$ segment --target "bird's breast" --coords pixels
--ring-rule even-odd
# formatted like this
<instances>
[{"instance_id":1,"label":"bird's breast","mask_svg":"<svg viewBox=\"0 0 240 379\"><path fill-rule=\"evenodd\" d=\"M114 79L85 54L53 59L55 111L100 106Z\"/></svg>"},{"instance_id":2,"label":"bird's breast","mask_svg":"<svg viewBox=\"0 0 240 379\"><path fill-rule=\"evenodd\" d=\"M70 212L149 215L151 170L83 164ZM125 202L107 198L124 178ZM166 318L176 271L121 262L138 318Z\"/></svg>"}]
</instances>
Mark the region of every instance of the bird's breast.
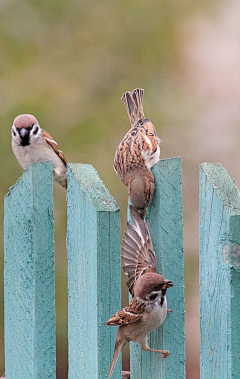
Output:
<instances>
[{"instance_id":1,"label":"bird's breast","mask_svg":"<svg viewBox=\"0 0 240 379\"><path fill-rule=\"evenodd\" d=\"M163 302L161 306L160 299L159 299L153 303L149 303L146 308L146 312L143 318L144 323L151 325L151 329L150 331L158 327L162 324L166 317L167 311L167 300L165 296Z\"/></svg>"}]
</instances>

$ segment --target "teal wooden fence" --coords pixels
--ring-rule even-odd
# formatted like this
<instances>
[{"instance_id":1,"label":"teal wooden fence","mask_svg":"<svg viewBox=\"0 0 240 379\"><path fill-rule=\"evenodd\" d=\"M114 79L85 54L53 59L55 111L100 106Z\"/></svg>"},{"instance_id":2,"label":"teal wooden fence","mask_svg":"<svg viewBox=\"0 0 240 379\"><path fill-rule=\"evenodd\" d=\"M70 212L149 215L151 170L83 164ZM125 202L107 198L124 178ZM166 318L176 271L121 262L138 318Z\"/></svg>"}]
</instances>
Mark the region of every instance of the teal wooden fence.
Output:
<instances>
[{"instance_id":1,"label":"teal wooden fence","mask_svg":"<svg viewBox=\"0 0 240 379\"><path fill-rule=\"evenodd\" d=\"M49 161L31 165L5 197L5 270L5 341L6 379L56 378L54 271L54 232L52 178L52 166ZM68 189L67 193L68 213L67 245L68 249L68 313L69 379L93 378L107 378L113 354L117 328L104 325L109 317L121 308L121 248L119 208L99 178L95 169L91 165L70 164L68 168ZM168 303L173 312L168 315L163 327L151 334L150 347L169 349L172 354L165 360L159 359L158 354L145 352L140 355L138 348L131 350L131 378L185 378L184 294L183 277L182 200L181 162L178 157L160 162L153 168L156 179L156 191L154 199L148 210L147 218L158 261L158 271L174 281L175 286L168 291ZM118 379L122 378L120 357L114 370L113 378Z\"/></svg>"},{"instance_id":2,"label":"teal wooden fence","mask_svg":"<svg viewBox=\"0 0 240 379\"><path fill-rule=\"evenodd\" d=\"M4 239L5 251L4 281L5 293L5 358L6 379L56 378L54 252L54 234L52 176L52 165L48 161L31 165L5 197ZM70 164L68 168L68 231L67 235L68 257L68 281L69 379L93 378L107 378L113 353L117 328L104 325L109 317L121 307L120 218L118 206L100 180L96 171L90 165ZM240 196L235 184L220 164L202 164L200 168L200 277L201 379L213 379L240 378ZM156 191L146 217L157 258L157 272L174 281L174 287L168 290L168 307L172 309L162 326L150 334L150 347L170 350L170 356L164 360L159 358L158 354L150 352L141 352L137 344L131 345L131 378L153 379L171 379L185 378L184 290L183 275L182 186L181 163L180 157L161 161L153 167L156 183ZM114 370L113 379L121 379L121 357Z\"/></svg>"},{"instance_id":3,"label":"teal wooden fence","mask_svg":"<svg viewBox=\"0 0 240 379\"><path fill-rule=\"evenodd\" d=\"M159 358L159 354L150 352L141 352L141 347L137 344L131 343L131 367L130 371L133 378L176 379L185 379L185 316L184 293L184 271L183 248L183 214L182 191L182 171L180 158L173 158L159 161L153 168L156 185L156 191L152 202L147 210L146 220L149 228L157 261L157 272L166 278L174 281L174 287L168 289L167 294L168 308L172 309L172 313L168 313L164 323L156 330L150 333L149 342L149 347L157 349L165 349L170 351L170 356L166 359Z\"/></svg>"},{"instance_id":4,"label":"teal wooden fence","mask_svg":"<svg viewBox=\"0 0 240 379\"><path fill-rule=\"evenodd\" d=\"M203 163L200 167L200 353L200 372L201 378L218 379L240 379L240 194L233 181L221 164Z\"/></svg>"},{"instance_id":5,"label":"teal wooden fence","mask_svg":"<svg viewBox=\"0 0 240 379\"><path fill-rule=\"evenodd\" d=\"M5 197L4 238L5 255L4 260L4 291L5 321L5 370L7 379L40 378L56 378L55 317L55 285L54 262L54 236L52 182L52 165L47 162L32 165L22 176Z\"/></svg>"}]
</instances>

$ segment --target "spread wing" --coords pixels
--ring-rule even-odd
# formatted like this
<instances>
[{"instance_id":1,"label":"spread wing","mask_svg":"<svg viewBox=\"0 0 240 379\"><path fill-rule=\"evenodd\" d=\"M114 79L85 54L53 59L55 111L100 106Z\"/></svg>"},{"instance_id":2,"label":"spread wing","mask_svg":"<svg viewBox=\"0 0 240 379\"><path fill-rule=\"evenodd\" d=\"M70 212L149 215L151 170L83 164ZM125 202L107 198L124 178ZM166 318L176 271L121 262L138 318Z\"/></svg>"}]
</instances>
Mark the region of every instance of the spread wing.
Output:
<instances>
[{"instance_id":1,"label":"spread wing","mask_svg":"<svg viewBox=\"0 0 240 379\"><path fill-rule=\"evenodd\" d=\"M123 253L122 257L124 264L123 268L124 272L128 277L127 285L132 296L134 295L134 287L135 283L139 277L147 272L156 272L156 259L147 225L145 219L142 219L141 217L132 205L129 206L133 226L132 227L128 221L127 226L127 232L125 232L125 239L123 242L122 253Z\"/></svg>"},{"instance_id":2,"label":"spread wing","mask_svg":"<svg viewBox=\"0 0 240 379\"><path fill-rule=\"evenodd\" d=\"M106 324L111 326L124 325L130 325L139 322L142 318L142 314L144 310L144 304L137 301L135 297L133 299L129 305L116 313L108 320Z\"/></svg>"},{"instance_id":3,"label":"spread wing","mask_svg":"<svg viewBox=\"0 0 240 379\"><path fill-rule=\"evenodd\" d=\"M52 148L55 152L60 158L63 162L66 167L67 165L67 161L62 151L60 150L58 145L51 135L46 131L44 130L42 130L43 134L43 136L45 140Z\"/></svg>"}]
</instances>

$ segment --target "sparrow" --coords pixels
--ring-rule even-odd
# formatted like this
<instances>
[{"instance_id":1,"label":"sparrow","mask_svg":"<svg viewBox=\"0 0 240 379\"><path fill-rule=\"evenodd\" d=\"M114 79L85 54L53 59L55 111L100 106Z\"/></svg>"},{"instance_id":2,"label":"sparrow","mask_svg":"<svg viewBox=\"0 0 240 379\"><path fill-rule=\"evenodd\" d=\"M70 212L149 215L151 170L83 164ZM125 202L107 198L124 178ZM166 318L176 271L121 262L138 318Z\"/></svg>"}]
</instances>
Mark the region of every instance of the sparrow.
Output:
<instances>
[{"instance_id":1,"label":"sparrow","mask_svg":"<svg viewBox=\"0 0 240 379\"><path fill-rule=\"evenodd\" d=\"M30 164L41 161L52 161L53 167L53 179L65 188L67 188L67 160L55 141L49 133L41 128L37 120L33 115L27 114L21 114L14 119L11 132L12 134L12 149L19 163L24 170L27 169Z\"/></svg>"},{"instance_id":2,"label":"sparrow","mask_svg":"<svg viewBox=\"0 0 240 379\"><path fill-rule=\"evenodd\" d=\"M144 217L146 209L152 199L155 189L155 182L154 177L150 169L153 165L159 161L160 157L160 139L157 137L155 128L151 121L147 118L145 118L143 111L143 98L144 90L138 88L130 92L124 93L121 99L125 106L127 111L131 126L131 128L126 134L119 145L116 151L114 161L114 168L119 178L128 188L128 192L132 203L142 217Z\"/></svg>"},{"instance_id":3,"label":"sparrow","mask_svg":"<svg viewBox=\"0 0 240 379\"><path fill-rule=\"evenodd\" d=\"M108 320L106 324L112 326L118 325L119 327L116 339L115 348L109 372L108 379L110 379L120 352L123 347L127 342L131 341L139 343L143 351L151 351L160 353L162 358L166 358L170 353L169 351L152 349L148 346L148 341L147 334L162 324L167 314L167 305L166 292L168 288L173 286L173 282L156 273L156 258L146 221L142 218L134 207L130 205L130 212L133 226L128 222L122 249L122 257L124 264L123 269L128 278L127 284L129 291L133 297L129 305L116 313Z\"/></svg>"}]
</instances>

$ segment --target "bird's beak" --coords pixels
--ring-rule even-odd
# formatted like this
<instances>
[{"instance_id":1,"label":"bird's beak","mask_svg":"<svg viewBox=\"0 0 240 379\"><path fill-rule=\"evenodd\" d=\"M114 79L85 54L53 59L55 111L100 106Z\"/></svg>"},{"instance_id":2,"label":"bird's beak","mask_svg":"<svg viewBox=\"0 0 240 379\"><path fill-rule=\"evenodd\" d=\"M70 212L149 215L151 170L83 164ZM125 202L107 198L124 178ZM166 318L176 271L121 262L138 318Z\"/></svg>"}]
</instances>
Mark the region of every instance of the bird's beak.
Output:
<instances>
[{"instance_id":1,"label":"bird's beak","mask_svg":"<svg viewBox=\"0 0 240 379\"><path fill-rule=\"evenodd\" d=\"M165 279L164 281L163 288L163 289L168 288L174 286L173 283L173 281Z\"/></svg>"},{"instance_id":2,"label":"bird's beak","mask_svg":"<svg viewBox=\"0 0 240 379\"><path fill-rule=\"evenodd\" d=\"M28 132L28 130L24 128L20 129L20 134L22 138L24 138Z\"/></svg>"}]
</instances>

